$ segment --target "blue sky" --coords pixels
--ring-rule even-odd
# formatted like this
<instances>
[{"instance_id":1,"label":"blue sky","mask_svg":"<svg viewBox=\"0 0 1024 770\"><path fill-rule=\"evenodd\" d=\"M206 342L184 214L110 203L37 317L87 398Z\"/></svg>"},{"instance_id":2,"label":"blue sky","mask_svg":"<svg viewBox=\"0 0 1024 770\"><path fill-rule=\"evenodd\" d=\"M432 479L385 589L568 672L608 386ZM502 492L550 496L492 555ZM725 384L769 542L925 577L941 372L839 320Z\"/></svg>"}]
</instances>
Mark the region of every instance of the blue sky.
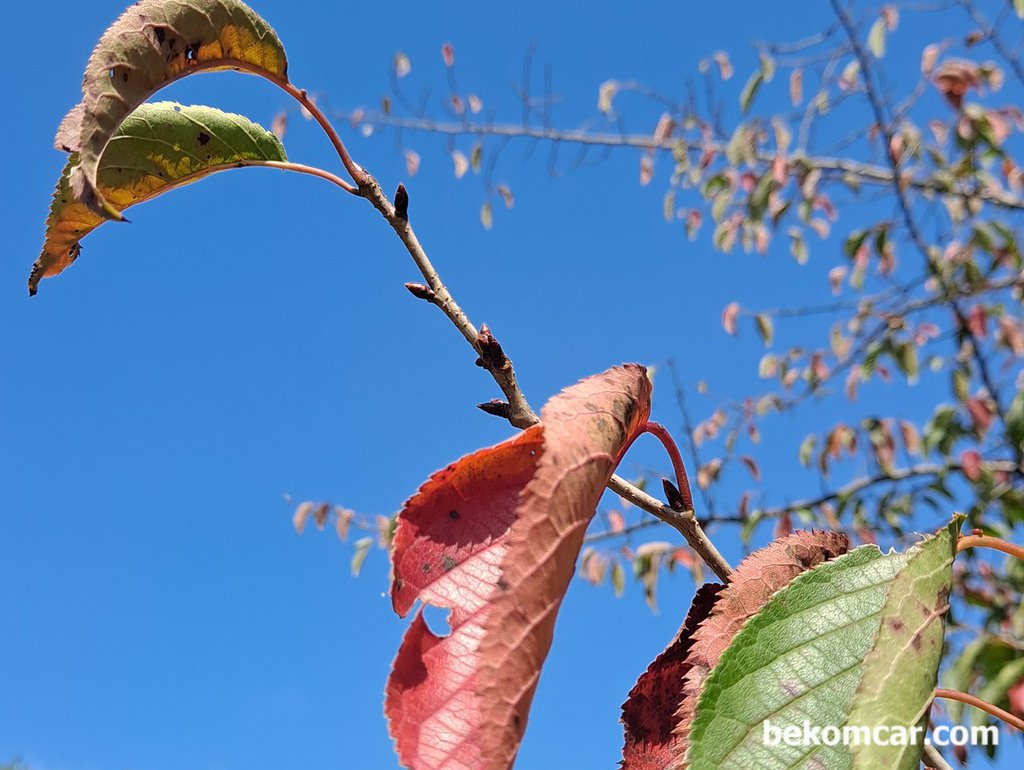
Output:
<instances>
[{"instance_id":1,"label":"blue sky","mask_svg":"<svg viewBox=\"0 0 1024 770\"><path fill-rule=\"evenodd\" d=\"M391 514L431 471L478 447L506 438L510 429L472 406L500 395L445 318L402 288L419 276L398 242L372 209L317 180L255 169L224 174L133 210L131 225L106 224L86 240L81 260L29 301L24 283L39 248L50 193L65 159L51 147L58 120L78 99L81 70L97 38L123 8L121 0L19 4L3 54L8 80L3 218L6 247L0 270L0 467L5 493L0 566L0 761L19 755L39 770L238 770L396 767L382 714L382 687L406 623L391 612L384 555L374 550L359 581L347 575L351 549L326 533L295 536L282 495L331 499L369 515ZM768 258L713 253L705 234L693 245L660 218L665 169L650 188L636 186L637 157L624 154L555 178L546 175L544 154L503 162L497 176L516 192L514 211L498 211L491 233L479 227L480 184L454 179L440 139L411 138L424 162L412 180L390 140L347 135L351 151L389 190L405 179L417 233L472 319L489 324L515 360L521 383L536 407L564 386L623 361L656 363L675 355L689 382L704 378L716 391L738 396L756 387L752 371L760 345L750 332L733 341L719 327L724 304L781 305L820 295L830 258L821 248L801 270L780 244ZM782 14L779 3L659 3L639 13L624 3L499 4L319 3L264 0L254 6L277 30L289 51L291 79L342 107L377 103L395 50L409 54L416 82L444 90L439 46L454 43L462 84L513 121L519 112L511 90L530 42L551 63L569 126L592 114L599 84L609 78L635 78L676 94L702 57L719 48L732 50L741 79L754 64L747 40L797 38L823 26L825 4L800 4L799 14ZM517 768L612 767L622 744L618 708L636 677L675 632L693 589L688 577L662 581L659 615L649 612L632 583L624 600L575 582L566 601ZM255 78L226 74L185 79L160 96L239 111L267 125L288 97ZM292 160L335 168L329 145L312 125L294 119L285 142ZM781 461L765 469L781 500L807 492L807 480ZM667 466L654 441L644 440L628 455L624 470ZM656 382L655 418L679 428L669 380ZM921 391L885 394L888 409L920 410ZM741 555L736 530L724 529L717 543L730 560ZM808 426L781 419L775 428L795 446Z\"/></svg>"}]
</instances>

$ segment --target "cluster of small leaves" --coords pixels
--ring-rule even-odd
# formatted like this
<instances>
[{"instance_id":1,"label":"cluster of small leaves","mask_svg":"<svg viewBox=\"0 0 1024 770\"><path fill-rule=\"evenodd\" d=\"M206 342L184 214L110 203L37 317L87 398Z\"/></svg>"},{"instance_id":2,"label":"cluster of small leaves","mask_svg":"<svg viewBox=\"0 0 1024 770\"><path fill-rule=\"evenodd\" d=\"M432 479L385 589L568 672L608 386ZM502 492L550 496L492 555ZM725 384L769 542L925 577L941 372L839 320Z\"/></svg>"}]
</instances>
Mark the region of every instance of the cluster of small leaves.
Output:
<instances>
[{"instance_id":1,"label":"cluster of small leaves","mask_svg":"<svg viewBox=\"0 0 1024 770\"><path fill-rule=\"evenodd\" d=\"M397 522L397 516L390 517L378 515L372 519L347 508L327 502L304 501L295 507L292 517L293 529L301 535L310 521L322 532L329 524L341 542L346 542L353 531L367 533L353 542L354 551L351 561L351 572L354 577L358 577L370 551L375 545L386 553L390 551ZM286 496L286 502L291 503L291 498Z\"/></svg>"}]
</instances>

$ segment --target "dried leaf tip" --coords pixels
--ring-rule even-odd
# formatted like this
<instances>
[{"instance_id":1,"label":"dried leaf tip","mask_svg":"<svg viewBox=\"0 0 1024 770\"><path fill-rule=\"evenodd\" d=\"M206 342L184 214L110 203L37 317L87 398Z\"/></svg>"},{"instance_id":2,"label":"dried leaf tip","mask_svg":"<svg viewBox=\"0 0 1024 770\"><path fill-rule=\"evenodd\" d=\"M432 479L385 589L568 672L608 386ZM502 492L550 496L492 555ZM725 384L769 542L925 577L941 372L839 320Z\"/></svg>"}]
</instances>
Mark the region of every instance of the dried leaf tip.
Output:
<instances>
[{"instance_id":1,"label":"dried leaf tip","mask_svg":"<svg viewBox=\"0 0 1024 770\"><path fill-rule=\"evenodd\" d=\"M402 183L399 183L395 195L395 215L402 220L408 220L409 197L408 192Z\"/></svg>"},{"instance_id":2,"label":"dried leaf tip","mask_svg":"<svg viewBox=\"0 0 1024 770\"><path fill-rule=\"evenodd\" d=\"M416 298L430 302L434 302L436 298L434 291L424 284L418 283L406 283L405 288Z\"/></svg>"}]
</instances>

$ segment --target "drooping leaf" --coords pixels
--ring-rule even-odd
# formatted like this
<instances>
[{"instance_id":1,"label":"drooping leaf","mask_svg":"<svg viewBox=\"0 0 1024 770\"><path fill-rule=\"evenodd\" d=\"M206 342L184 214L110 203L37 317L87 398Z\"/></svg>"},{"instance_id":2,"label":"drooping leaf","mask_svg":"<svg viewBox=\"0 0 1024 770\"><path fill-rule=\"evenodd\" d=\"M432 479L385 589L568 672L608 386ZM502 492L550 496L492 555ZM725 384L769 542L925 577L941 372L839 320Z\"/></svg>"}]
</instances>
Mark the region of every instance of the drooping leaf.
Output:
<instances>
[{"instance_id":1,"label":"drooping leaf","mask_svg":"<svg viewBox=\"0 0 1024 770\"><path fill-rule=\"evenodd\" d=\"M389 680L385 708L402 763L414 770L507 770L513 762L526 724L526 715L551 638L556 612L572 575L584 533L614 467L648 418L651 386L644 367L630 364L580 382L552 399L542 412L543 422L511 440L468 456L433 476L402 510L394 540L392 600L397 613L405 615L417 600L450 609L451 635L438 638L418 617L404 639Z\"/></svg>"},{"instance_id":2,"label":"drooping leaf","mask_svg":"<svg viewBox=\"0 0 1024 770\"><path fill-rule=\"evenodd\" d=\"M196 181L210 174L236 167L241 164L253 165L263 162L283 162L287 160L283 146L274 135L246 118L205 106L184 106L171 102L143 104L123 122L107 147L97 171L97 188L102 196L122 211L162 193ZM78 154L72 154L54 193L42 252L33 267L28 285L30 294L35 294L40 279L59 274L79 256L81 239L106 220L72 195L70 178L78 165Z\"/></svg>"},{"instance_id":3,"label":"drooping leaf","mask_svg":"<svg viewBox=\"0 0 1024 770\"><path fill-rule=\"evenodd\" d=\"M710 615L695 633L687 661L688 669L683 684L683 697L676 715L677 729L681 750L677 759L682 759L699 696L705 681L744 624L761 610L775 592L785 587L800 573L846 552L850 546L846 535L823 531L797 531L753 553L741 562L731 577L729 584L719 597Z\"/></svg>"},{"instance_id":4,"label":"drooping leaf","mask_svg":"<svg viewBox=\"0 0 1024 770\"><path fill-rule=\"evenodd\" d=\"M681 752L678 736L674 735L675 715L683 696L681 684L690 667L687 658L693 642L693 635L700 623L706 619L724 585L709 582L697 590L689 611L676 637L639 678L622 707L625 732L622 770L666 770Z\"/></svg>"},{"instance_id":5,"label":"drooping leaf","mask_svg":"<svg viewBox=\"0 0 1024 770\"><path fill-rule=\"evenodd\" d=\"M893 581L881 613L878 634L863 664L863 673L854 698L848 724L873 730L881 726L924 727L942 655L944 634L943 622L952 585L952 568L960 526L963 520L961 515L936 536L915 547L906 566ZM866 741L851 747L855 770L867 770L882 767L898 770L917 770L923 745L921 741L908 741L904 746L892 741L886 744Z\"/></svg>"},{"instance_id":6,"label":"drooping leaf","mask_svg":"<svg viewBox=\"0 0 1024 770\"><path fill-rule=\"evenodd\" d=\"M387 685L385 710L401 763L413 770L484 767L479 742L481 713L477 696L478 648L489 595L499 578L506 537L515 517L519 491L531 480L542 445L542 428L537 426L504 443L473 453L433 475L403 508L394 541L392 599L397 614L405 616L417 600L451 609L451 634L441 639L431 632L419 613L403 640Z\"/></svg>"},{"instance_id":7,"label":"drooping leaf","mask_svg":"<svg viewBox=\"0 0 1024 770\"><path fill-rule=\"evenodd\" d=\"M535 475L522 494L501 567L501 573L479 648L483 664L479 690L484 708L483 743L487 770L504 770L512 765L523 734L541 666L550 648L557 612L569 584L584 536L605 487L630 443L640 434L649 417L651 387L646 368L636 364L616 368L584 380L555 397L543 408L544 446Z\"/></svg>"},{"instance_id":8,"label":"drooping leaf","mask_svg":"<svg viewBox=\"0 0 1024 770\"><path fill-rule=\"evenodd\" d=\"M774 595L767 605L742 628L709 676L700 697L690 735L689 770L708 770L729 767L792 767L804 770L849 767L850 757L844 746L820 746L812 748L766 743L762 726L767 718L773 726L801 725L810 713L816 725L844 725L860 675L862 662L878 629L879 613L886 599L888 585L907 561L905 553L882 554L875 546L863 546L796 577L788 586Z\"/></svg>"},{"instance_id":9,"label":"drooping leaf","mask_svg":"<svg viewBox=\"0 0 1024 770\"><path fill-rule=\"evenodd\" d=\"M753 101L765 79L764 74L762 70L758 70L751 75L742 89L739 99L742 113L746 114L752 105Z\"/></svg>"},{"instance_id":10,"label":"drooping leaf","mask_svg":"<svg viewBox=\"0 0 1024 770\"><path fill-rule=\"evenodd\" d=\"M193 72L233 69L262 75L279 83L287 80L287 59L282 45L271 27L241 0L142 0L126 10L103 35L87 63L82 87L83 99L63 120L55 140L56 148L80 155L71 177L71 189L76 197L97 213L115 219L122 219L115 205L104 198L97 185L102 153L124 119L158 89Z\"/></svg>"}]
</instances>

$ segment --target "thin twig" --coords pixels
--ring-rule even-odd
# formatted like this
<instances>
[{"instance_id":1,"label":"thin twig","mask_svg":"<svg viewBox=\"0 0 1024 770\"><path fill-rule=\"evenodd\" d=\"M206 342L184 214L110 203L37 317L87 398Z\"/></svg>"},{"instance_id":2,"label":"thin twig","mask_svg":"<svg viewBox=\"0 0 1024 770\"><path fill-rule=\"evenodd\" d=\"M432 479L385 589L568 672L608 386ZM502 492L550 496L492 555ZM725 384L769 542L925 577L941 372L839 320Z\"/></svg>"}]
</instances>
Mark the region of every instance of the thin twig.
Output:
<instances>
[{"instance_id":1,"label":"thin twig","mask_svg":"<svg viewBox=\"0 0 1024 770\"><path fill-rule=\"evenodd\" d=\"M928 765L935 770L953 770L935 746L931 744L925 744L923 752L924 758Z\"/></svg>"},{"instance_id":2,"label":"thin twig","mask_svg":"<svg viewBox=\"0 0 1024 770\"><path fill-rule=\"evenodd\" d=\"M362 121L375 126L453 136L470 136L519 138L546 141L555 145L570 144L611 148L631 148L671 152L680 147L693 154L700 154L708 150L721 154L726 151L727 142L714 140L709 141L680 138L659 138L649 134L602 133L583 130L569 130L514 124L439 121L425 117L410 117L376 114L362 114ZM863 184L887 186L893 185L895 178L891 170L879 165L858 162L838 157L811 155L794 155L786 159L790 172L805 169L818 169L826 173L840 174L855 178ZM925 177L901 181L910 187L937 195L958 198L976 198L998 207L1014 210L1024 210L1024 199L1009 192L981 187L947 189L947 182ZM755 154L758 161L769 165L775 160L777 153L767 150L760 150ZM337 118L352 120L352 113L338 110Z\"/></svg>"},{"instance_id":3,"label":"thin twig","mask_svg":"<svg viewBox=\"0 0 1024 770\"><path fill-rule=\"evenodd\" d=\"M511 361L486 326L478 330L447 289L419 241L408 219L408 195L403 185L398 186L403 205L399 211L384 192L377 180L351 158L330 122L303 91L283 82L277 83L305 106L329 136L344 166L358 187L359 194L367 199L389 224L403 243L433 293L430 302L440 308L478 354L477 363L489 372L509 401L502 414L514 427L525 428L540 422L518 385ZM677 529L695 551L721 579L727 579L731 568L702 530L692 511L677 512L617 476L612 477L607 487L622 497Z\"/></svg>"},{"instance_id":4,"label":"thin twig","mask_svg":"<svg viewBox=\"0 0 1024 770\"><path fill-rule=\"evenodd\" d=\"M925 241L913 214L900 171L900 158L891 150L894 146L894 133L890 123L886 118L882 100L875 85L871 60L859 40L857 30L851 18L839 0L831 0L833 11L846 33L860 66L865 87L865 93L872 110L880 133L884 141L883 152L889 161L892 174L893 187L901 214L912 241L925 260L928 267L946 294L950 294L950 289L941 269ZM1006 412L1000 401L1000 394L990 373L987 361L974 334L971 330L965 313L955 298L950 297L949 303L964 334L970 339L972 356L978 368L979 375L993 402L996 414L1005 428L1007 422ZM1024 447L1013 447L1019 463L1024 461Z\"/></svg>"}]
</instances>

